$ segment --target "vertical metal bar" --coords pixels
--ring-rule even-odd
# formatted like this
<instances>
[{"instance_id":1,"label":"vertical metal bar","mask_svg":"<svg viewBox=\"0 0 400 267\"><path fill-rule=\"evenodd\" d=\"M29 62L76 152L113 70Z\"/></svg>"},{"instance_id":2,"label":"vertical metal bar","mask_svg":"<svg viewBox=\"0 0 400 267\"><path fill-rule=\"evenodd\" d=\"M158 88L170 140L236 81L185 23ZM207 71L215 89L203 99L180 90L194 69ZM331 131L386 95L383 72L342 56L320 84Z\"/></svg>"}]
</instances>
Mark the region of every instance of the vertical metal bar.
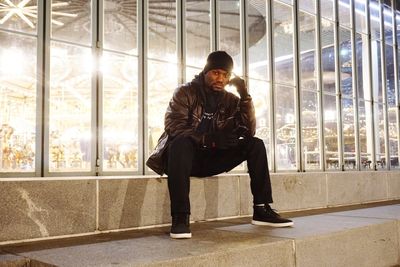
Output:
<instances>
[{"instance_id":1,"label":"vertical metal bar","mask_svg":"<svg viewBox=\"0 0 400 267\"><path fill-rule=\"evenodd\" d=\"M142 174L146 174L148 172L144 162L147 157L148 150L149 138L148 133L144 130L148 128L148 120L144 118L148 118L148 110L146 105L148 96L147 75L147 68L148 38L147 34L148 14L148 0L144 0L142 1L138 0L138 20L138 53L139 51L138 60L138 89L139 109L138 107L139 115L139 133L138 137L139 151L139 160L138 165L139 169ZM144 143L140 144L141 140Z\"/></svg>"},{"instance_id":2,"label":"vertical metal bar","mask_svg":"<svg viewBox=\"0 0 400 267\"><path fill-rule=\"evenodd\" d=\"M394 25L393 23L394 31L394 63L394 72L396 101L396 105L397 107L396 112L397 130L398 152L396 156L400 159L400 139L399 141L400 133L400 109L399 90L400 92L399 83L399 67L400 61L398 53L399 45L397 38L397 36L400 32L398 34L397 31L398 27L396 17L396 12L398 7L397 5L397 1L393 1L392 3L393 9L393 17Z\"/></svg>"},{"instance_id":3,"label":"vertical metal bar","mask_svg":"<svg viewBox=\"0 0 400 267\"><path fill-rule=\"evenodd\" d=\"M340 71L341 73L340 58L340 51L339 46L340 48L339 35L339 18L338 14L339 4L339 0L335 0L334 10L334 14L335 18L334 17L335 25L334 29L335 51L335 63L336 69L335 73L336 85L336 89L337 111L338 119L337 123L338 127L338 147L339 161L339 165L342 171L344 170L344 154L343 149L344 140L342 128L343 123L342 122L342 105L341 82L341 78Z\"/></svg>"},{"instance_id":4,"label":"vertical metal bar","mask_svg":"<svg viewBox=\"0 0 400 267\"><path fill-rule=\"evenodd\" d=\"M93 128L92 133L94 133L93 138L96 143L95 147L95 153L92 158L93 166L96 175L102 172L103 168L103 105L103 76L99 67L102 62L101 62L103 46L103 42L104 16L103 18L104 10L103 1L99 0L93 2L96 4L93 6L92 44L93 54L95 69L93 76L93 94L92 99L94 99L92 110L93 110L92 125Z\"/></svg>"},{"instance_id":5,"label":"vertical metal bar","mask_svg":"<svg viewBox=\"0 0 400 267\"><path fill-rule=\"evenodd\" d=\"M248 9L247 2L249 1L241 0L240 1L240 28L241 26L240 35L240 45L242 64L242 69L243 75L248 85L249 81L249 59L248 52L249 46L248 35L249 37L247 23L248 13Z\"/></svg>"},{"instance_id":6,"label":"vertical metal bar","mask_svg":"<svg viewBox=\"0 0 400 267\"><path fill-rule=\"evenodd\" d=\"M46 13L45 15L46 10L44 1L38 1L37 12L38 12L37 29L37 71L36 75L37 79L36 84L36 126L35 149L35 176L43 176L43 167L44 157L43 149L44 141L43 137L44 131L44 125L42 122L44 111L44 98L43 100L44 93L45 75L44 77L45 57L45 35L46 31L45 27Z\"/></svg>"},{"instance_id":7,"label":"vertical metal bar","mask_svg":"<svg viewBox=\"0 0 400 267\"><path fill-rule=\"evenodd\" d=\"M51 1L44 1L44 21L43 48L43 61L44 65L42 69L43 73L43 82L42 86L43 98L43 128L42 126L43 135L42 139L43 145L43 152L41 156L41 170L43 176L49 176L49 154L49 141L49 125L50 121L49 116L50 105L49 107L50 99L50 52L51 44L50 46L51 32Z\"/></svg>"},{"instance_id":8,"label":"vertical metal bar","mask_svg":"<svg viewBox=\"0 0 400 267\"><path fill-rule=\"evenodd\" d=\"M269 47L268 56L270 65L269 69L270 87L271 92L269 101L270 105L270 112L269 116L270 124L270 145L271 155L270 159L271 167L271 171L276 172L277 168L276 157L277 157L276 148L276 139L274 134L276 129L275 124L276 124L275 119L276 110L275 103L275 81L274 77L275 69L274 71L275 66L274 61L274 38L272 25L274 25L273 20L273 6L274 0L270 0L272 1L267 1L266 10L267 19L268 47Z\"/></svg>"},{"instance_id":9,"label":"vertical metal bar","mask_svg":"<svg viewBox=\"0 0 400 267\"><path fill-rule=\"evenodd\" d=\"M178 80L177 82L180 84L184 83L186 79L186 41L185 43L186 37L186 21L185 17L186 5L186 0L176 1L176 10L177 14L176 19L176 23L177 27L176 32L177 45L178 67L179 71Z\"/></svg>"},{"instance_id":10,"label":"vertical metal bar","mask_svg":"<svg viewBox=\"0 0 400 267\"><path fill-rule=\"evenodd\" d=\"M370 15L371 17L370 10L370 0L367 0L367 6L366 10L367 20L368 44L368 63L369 68L368 71L370 75L368 76L369 81L369 85L368 89L370 90L371 100L371 106L370 104L372 117L371 124L371 129L370 133L372 145L372 157L373 167L375 171L376 169L376 148L375 127L374 117L375 115L375 101L373 95L373 88L372 67L372 48L371 50L372 45L371 43L372 41Z\"/></svg>"},{"instance_id":11,"label":"vertical metal bar","mask_svg":"<svg viewBox=\"0 0 400 267\"><path fill-rule=\"evenodd\" d=\"M319 0L316 3L316 55L317 53L316 71L318 76L317 79L318 105L319 109L319 125L318 129L320 133L319 137L320 149L320 169L325 172L325 156L324 123L323 100L323 89L322 56L321 33L321 1Z\"/></svg>"},{"instance_id":12,"label":"vertical metal bar","mask_svg":"<svg viewBox=\"0 0 400 267\"><path fill-rule=\"evenodd\" d=\"M210 22L211 28L211 34L212 32L211 41L211 50L214 51L219 49L219 34L220 28L219 17L219 4L218 0L210 0L211 10L211 24Z\"/></svg>"},{"instance_id":13,"label":"vertical metal bar","mask_svg":"<svg viewBox=\"0 0 400 267\"><path fill-rule=\"evenodd\" d=\"M357 0L352 0L350 5L351 15L351 39L352 61L352 68L353 74L352 78L353 92L353 97L354 102L353 104L354 114L354 118L355 142L355 147L356 169L360 171L361 167L360 148L359 127L358 96L358 70L356 58L356 34L355 11L355 1Z\"/></svg>"},{"instance_id":14,"label":"vertical metal bar","mask_svg":"<svg viewBox=\"0 0 400 267\"><path fill-rule=\"evenodd\" d=\"M292 8L293 24L294 34L293 38L294 64L294 81L295 97L296 95L295 102L295 114L297 123L295 127L296 129L296 163L298 172L304 171L303 163L302 158L303 160L302 150L303 145L302 136L302 122L301 109L302 107L301 102L302 96L300 78L299 72L300 70L300 59L299 36L298 14L299 6L298 1L294 1L294 4Z\"/></svg>"},{"instance_id":15,"label":"vertical metal bar","mask_svg":"<svg viewBox=\"0 0 400 267\"><path fill-rule=\"evenodd\" d=\"M386 77L386 53L385 48L386 50L386 44L384 28L384 1L380 0L379 6L380 16L380 27L382 43L381 46L381 65L382 77L381 75L382 83L383 103L384 127L385 149L386 169L390 169L389 141L388 110L387 86Z\"/></svg>"}]
</instances>

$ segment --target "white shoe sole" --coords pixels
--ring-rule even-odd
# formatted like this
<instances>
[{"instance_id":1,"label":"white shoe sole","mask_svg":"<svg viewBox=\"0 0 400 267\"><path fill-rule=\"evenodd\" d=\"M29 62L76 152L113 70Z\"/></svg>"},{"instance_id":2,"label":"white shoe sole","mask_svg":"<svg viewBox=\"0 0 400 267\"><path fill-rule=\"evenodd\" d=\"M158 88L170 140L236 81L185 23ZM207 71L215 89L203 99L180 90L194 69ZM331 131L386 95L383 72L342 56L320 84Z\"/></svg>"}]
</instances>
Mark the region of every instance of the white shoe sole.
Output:
<instances>
[{"instance_id":1,"label":"white shoe sole","mask_svg":"<svg viewBox=\"0 0 400 267\"><path fill-rule=\"evenodd\" d=\"M192 234L190 233L170 233L170 237L176 239L188 239L192 237Z\"/></svg>"},{"instance_id":2,"label":"white shoe sole","mask_svg":"<svg viewBox=\"0 0 400 267\"><path fill-rule=\"evenodd\" d=\"M281 223L272 223L260 221L252 220L251 224L252 223L254 225L269 226L278 228L281 227L289 227L294 225L294 223L293 222Z\"/></svg>"}]
</instances>

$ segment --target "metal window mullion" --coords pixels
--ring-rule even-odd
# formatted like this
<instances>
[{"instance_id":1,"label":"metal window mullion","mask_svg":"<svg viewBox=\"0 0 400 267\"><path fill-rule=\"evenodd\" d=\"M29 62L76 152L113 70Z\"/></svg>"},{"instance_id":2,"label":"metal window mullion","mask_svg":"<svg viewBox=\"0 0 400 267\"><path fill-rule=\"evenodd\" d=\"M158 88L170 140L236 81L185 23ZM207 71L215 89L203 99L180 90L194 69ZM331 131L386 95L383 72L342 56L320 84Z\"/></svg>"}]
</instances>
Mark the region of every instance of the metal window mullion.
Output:
<instances>
[{"instance_id":1,"label":"metal window mullion","mask_svg":"<svg viewBox=\"0 0 400 267\"><path fill-rule=\"evenodd\" d=\"M103 11L103 1L92 0L92 52L95 68L92 79L92 137L92 154L91 165L95 175L99 175L99 173L102 169L103 162L102 158L103 144L103 100L103 76L100 71L99 65L103 47L103 30L104 26Z\"/></svg>"},{"instance_id":2,"label":"metal window mullion","mask_svg":"<svg viewBox=\"0 0 400 267\"><path fill-rule=\"evenodd\" d=\"M398 74L399 69L399 65L398 48L399 46L397 38L397 24L396 15L397 5L396 1L393 1L393 16L394 38L394 69L395 85L396 105L397 107L396 112L397 132L398 152L397 157L400 158L400 139L399 141L400 133L400 113L399 92L399 78Z\"/></svg>"},{"instance_id":3,"label":"metal window mullion","mask_svg":"<svg viewBox=\"0 0 400 267\"><path fill-rule=\"evenodd\" d=\"M366 18L367 23L368 41L368 63L369 68L368 71L370 75L368 76L369 78L369 87L371 99L371 106L370 104L371 109L372 119L370 136L373 138L371 138L372 146L372 154L371 156L374 170L376 170L376 148L375 127L375 123L374 119L375 113L375 104L373 92L373 88L372 67L372 48L371 50L372 45L371 44L372 40L371 36L370 5L370 0L367 0L367 5L366 12L367 20Z\"/></svg>"},{"instance_id":4,"label":"metal window mullion","mask_svg":"<svg viewBox=\"0 0 400 267\"><path fill-rule=\"evenodd\" d=\"M35 176L43 176L43 168L44 152L43 154L44 141L43 137L44 131L44 124L42 120L44 112L44 88L45 82L44 69L46 60L45 53L46 49L45 45L46 41L45 35L46 33L45 24L47 16L45 15L46 9L44 1L39 1L37 6L38 10L37 31L37 70L36 75L37 79L36 84L36 126L35 149Z\"/></svg>"},{"instance_id":5,"label":"metal window mullion","mask_svg":"<svg viewBox=\"0 0 400 267\"><path fill-rule=\"evenodd\" d=\"M148 24L148 0L138 1L138 14L137 18L138 24L138 38L137 36L138 44L138 101L139 99L138 107L139 117L138 115L139 125L138 145L139 151L139 157L138 166L139 170L142 174L146 174L150 172L146 168L144 163L148 149L149 139L148 132L145 132L145 129L148 129L148 118L148 111L147 104L148 94L147 71L148 38L148 34L147 30Z\"/></svg>"},{"instance_id":6,"label":"metal window mullion","mask_svg":"<svg viewBox=\"0 0 400 267\"><path fill-rule=\"evenodd\" d=\"M186 12L186 0L185 1L181 0L183 1L177 1L176 4L176 10L177 14L176 19L176 24L177 26L176 33L177 46L178 64L179 73L178 78L178 84L181 84L185 82L186 78L186 41L186 20L185 16Z\"/></svg>"},{"instance_id":7,"label":"metal window mullion","mask_svg":"<svg viewBox=\"0 0 400 267\"><path fill-rule=\"evenodd\" d=\"M301 107L302 109L301 100L301 91L299 69L300 71L299 44L300 41L299 38L298 11L298 1L294 1L294 4L292 8L293 24L294 33L293 37L294 65L294 81L295 97L296 95L295 102L295 113L297 122L295 127L296 129L296 163L298 172L304 171L302 159L303 158L302 153L303 152L302 145L303 144L302 137L302 126Z\"/></svg>"},{"instance_id":8,"label":"metal window mullion","mask_svg":"<svg viewBox=\"0 0 400 267\"><path fill-rule=\"evenodd\" d=\"M50 117L49 113L50 109L50 68L51 30L51 1L44 1L44 16L43 25L44 29L43 38L43 62L44 66L42 66L43 76L43 86L42 84L43 92L42 96L43 100L43 122L42 120L43 125L42 129L43 133L42 139L43 143L42 149L43 149L41 157L41 170L42 176L49 176L49 169L50 153L49 144L50 142L49 137Z\"/></svg>"},{"instance_id":9,"label":"metal window mullion","mask_svg":"<svg viewBox=\"0 0 400 267\"><path fill-rule=\"evenodd\" d=\"M277 171L276 156L277 158L276 147L276 139L275 134L276 127L275 116L276 112L275 97L275 71L274 48L274 38L272 25L274 25L273 20L273 0L267 2L266 6L267 26L267 30L268 36L267 40L269 49L268 52L268 57L270 61L269 73L270 83L270 97L269 101L270 105L269 119L270 121L270 147L271 155L270 159L271 167L271 171L275 172Z\"/></svg>"},{"instance_id":10,"label":"metal window mullion","mask_svg":"<svg viewBox=\"0 0 400 267\"><path fill-rule=\"evenodd\" d=\"M355 10L355 0L351 0L351 35L352 65L352 69L353 73L352 77L353 91L353 98L354 102L353 106L354 112L354 118L355 142L355 146L356 168L359 172L361 170L360 139L359 132L360 134L359 125L359 114L358 110L359 106L358 101L359 101L358 96L358 68L356 58L357 54L356 53L356 33Z\"/></svg>"},{"instance_id":11,"label":"metal window mullion","mask_svg":"<svg viewBox=\"0 0 400 267\"><path fill-rule=\"evenodd\" d=\"M321 1L319 0L316 3L316 48L317 60L316 64L317 80L318 104L319 108L319 122L318 120L319 125L319 129L320 135L319 134L320 152L320 168L322 171L326 171L325 164L325 145L324 135L325 137L324 128L324 123L323 100L323 89L322 56L321 33Z\"/></svg>"},{"instance_id":12,"label":"metal window mullion","mask_svg":"<svg viewBox=\"0 0 400 267\"><path fill-rule=\"evenodd\" d=\"M381 76L382 82L383 105L384 125L385 151L386 165L386 169L390 169L390 164L389 143L389 139L388 114L388 107L387 88L386 75L387 77L386 68L386 43L385 38L386 38L384 30L384 17L383 0L380 0L379 8L380 12L380 19L381 43L381 68L382 74Z\"/></svg>"},{"instance_id":13,"label":"metal window mullion","mask_svg":"<svg viewBox=\"0 0 400 267\"><path fill-rule=\"evenodd\" d=\"M337 111L338 119L337 123L338 127L338 145L339 165L342 171L344 170L344 149L343 145L344 143L342 127L343 123L342 114L342 106L341 81L341 77L340 72L341 74L340 61L340 53L339 46L340 48L339 37L339 29L338 10L339 0L335 0L335 5L334 9L335 17L334 38L335 44L335 64L336 72L335 70L336 89Z\"/></svg>"},{"instance_id":14,"label":"metal window mullion","mask_svg":"<svg viewBox=\"0 0 400 267\"><path fill-rule=\"evenodd\" d=\"M240 0L240 28L241 26L240 35L240 47L242 63L242 68L243 76L247 83L248 85L249 81L249 58L248 54L249 44L249 36L247 24L248 14L248 9L247 2L249 1L244 0Z\"/></svg>"},{"instance_id":15,"label":"metal window mullion","mask_svg":"<svg viewBox=\"0 0 400 267\"><path fill-rule=\"evenodd\" d=\"M210 0L211 14L211 21L210 25L211 29L211 36L210 41L211 43L210 48L211 46L211 51L214 51L219 49L219 35L220 30L219 15L219 4L218 0Z\"/></svg>"}]
</instances>

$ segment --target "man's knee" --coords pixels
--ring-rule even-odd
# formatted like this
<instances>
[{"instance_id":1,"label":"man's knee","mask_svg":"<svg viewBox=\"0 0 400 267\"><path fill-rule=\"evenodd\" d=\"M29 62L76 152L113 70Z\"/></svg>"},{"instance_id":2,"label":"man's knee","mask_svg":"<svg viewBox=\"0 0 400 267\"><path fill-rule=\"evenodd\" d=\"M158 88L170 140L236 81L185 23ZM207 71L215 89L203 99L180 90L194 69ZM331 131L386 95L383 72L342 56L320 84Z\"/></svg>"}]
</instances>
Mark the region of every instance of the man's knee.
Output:
<instances>
[{"instance_id":1,"label":"man's knee","mask_svg":"<svg viewBox=\"0 0 400 267\"><path fill-rule=\"evenodd\" d=\"M253 144L251 145L257 148L265 148L265 145L263 140L257 137L251 137L250 143Z\"/></svg>"}]
</instances>

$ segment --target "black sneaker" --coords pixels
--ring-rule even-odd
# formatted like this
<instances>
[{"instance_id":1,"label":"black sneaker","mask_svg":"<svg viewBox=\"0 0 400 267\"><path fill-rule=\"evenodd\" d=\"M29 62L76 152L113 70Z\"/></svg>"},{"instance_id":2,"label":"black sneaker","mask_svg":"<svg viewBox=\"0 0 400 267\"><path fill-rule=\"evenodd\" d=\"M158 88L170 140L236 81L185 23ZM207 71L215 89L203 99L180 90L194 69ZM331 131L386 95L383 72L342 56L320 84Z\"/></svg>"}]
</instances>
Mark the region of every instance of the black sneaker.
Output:
<instances>
[{"instance_id":1,"label":"black sneaker","mask_svg":"<svg viewBox=\"0 0 400 267\"><path fill-rule=\"evenodd\" d=\"M255 206L254 209L252 224L257 225L262 225L276 227L286 227L293 226L293 221L283 218L277 213L267 204L263 206Z\"/></svg>"},{"instance_id":2,"label":"black sneaker","mask_svg":"<svg viewBox=\"0 0 400 267\"><path fill-rule=\"evenodd\" d=\"M189 214L175 214L177 215L172 215L172 224L171 228L170 235L171 238L180 239L191 238L192 236L190 229L189 222Z\"/></svg>"}]
</instances>

